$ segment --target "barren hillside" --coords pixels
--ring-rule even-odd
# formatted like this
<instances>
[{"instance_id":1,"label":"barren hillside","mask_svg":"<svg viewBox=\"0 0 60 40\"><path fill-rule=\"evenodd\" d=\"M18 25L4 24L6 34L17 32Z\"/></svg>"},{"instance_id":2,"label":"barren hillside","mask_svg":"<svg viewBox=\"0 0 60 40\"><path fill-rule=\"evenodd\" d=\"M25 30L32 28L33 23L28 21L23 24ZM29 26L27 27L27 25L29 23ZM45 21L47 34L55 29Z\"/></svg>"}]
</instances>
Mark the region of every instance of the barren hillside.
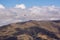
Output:
<instances>
[{"instance_id":1,"label":"barren hillside","mask_svg":"<svg viewBox=\"0 0 60 40\"><path fill-rule=\"evenodd\" d=\"M0 40L60 40L60 21L59 20L57 21L35 21L29 20L31 21L22 22L14 23L2 26L1 28L0 26Z\"/></svg>"}]
</instances>

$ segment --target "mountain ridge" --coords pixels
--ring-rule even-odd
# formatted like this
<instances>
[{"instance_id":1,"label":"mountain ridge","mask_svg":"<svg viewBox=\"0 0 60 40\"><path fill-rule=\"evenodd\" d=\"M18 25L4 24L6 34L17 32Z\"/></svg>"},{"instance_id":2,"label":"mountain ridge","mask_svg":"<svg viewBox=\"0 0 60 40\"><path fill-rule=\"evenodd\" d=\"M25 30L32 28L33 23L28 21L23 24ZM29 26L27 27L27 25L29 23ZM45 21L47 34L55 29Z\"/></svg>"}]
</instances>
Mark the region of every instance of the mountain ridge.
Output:
<instances>
[{"instance_id":1,"label":"mountain ridge","mask_svg":"<svg viewBox=\"0 0 60 40\"><path fill-rule=\"evenodd\" d=\"M60 20L54 21L41 21L31 20L29 21L23 22L13 23L6 25L5 25L1 27L0 28L0 39L3 40L8 40L9 38L12 39L10 38L14 39L13 38L15 39L16 37L16 40L31 40L29 39L34 40L60 40ZM7 38L4 38L5 37Z\"/></svg>"}]
</instances>

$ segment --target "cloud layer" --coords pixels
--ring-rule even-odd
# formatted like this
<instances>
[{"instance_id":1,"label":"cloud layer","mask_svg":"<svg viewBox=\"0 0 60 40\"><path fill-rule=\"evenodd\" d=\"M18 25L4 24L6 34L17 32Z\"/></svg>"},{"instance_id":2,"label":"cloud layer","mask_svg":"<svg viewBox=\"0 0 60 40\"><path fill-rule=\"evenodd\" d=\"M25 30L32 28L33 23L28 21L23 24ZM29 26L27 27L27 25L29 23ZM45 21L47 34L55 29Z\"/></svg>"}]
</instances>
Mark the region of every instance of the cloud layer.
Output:
<instances>
[{"instance_id":1,"label":"cloud layer","mask_svg":"<svg viewBox=\"0 0 60 40\"><path fill-rule=\"evenodd\" d=\"M19 22L31 20L39 20L37 21L42 20L60 20L60 8L53 5L51 6L42 6L40 7L34 6L30 8L25 9L23 6L24 5L20 5L19 8L17 5L16 8L4 9L0 9L0 26L3 25L9 24L10 23ZM21 6L21 7L20 7L20 6Z\"/></svg>"},{"instance_id":2,"label":"cloud layer","mask_svg":"<svg viewBox=\"0 0 60 40\"><path fill-rule=\"evenodd\" d=\"M0 9L4 9L5 8L1 3L0 5Z\"/></svg>"}]
</instances>

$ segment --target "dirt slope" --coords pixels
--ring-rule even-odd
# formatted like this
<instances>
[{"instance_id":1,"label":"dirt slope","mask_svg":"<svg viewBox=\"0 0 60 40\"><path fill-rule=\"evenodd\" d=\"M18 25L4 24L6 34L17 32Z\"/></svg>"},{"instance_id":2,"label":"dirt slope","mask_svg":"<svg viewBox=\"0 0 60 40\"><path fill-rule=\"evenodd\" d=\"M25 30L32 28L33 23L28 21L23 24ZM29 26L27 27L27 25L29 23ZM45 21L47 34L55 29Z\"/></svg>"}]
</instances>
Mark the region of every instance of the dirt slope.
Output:
<instances>
[{"instance_id":1,"label":"dirt slope","mask_svg":"<svg viewBox=\"0 0 60 40\"><path fill-rule=\"evenodd\" d=\"M57 21L34 21L30 20L30 21L23 22L8 24L10 25L5 25L1 27L0 28L0 40L60 40L60 21L59 20Z\"/></svg>"}]
</instances>

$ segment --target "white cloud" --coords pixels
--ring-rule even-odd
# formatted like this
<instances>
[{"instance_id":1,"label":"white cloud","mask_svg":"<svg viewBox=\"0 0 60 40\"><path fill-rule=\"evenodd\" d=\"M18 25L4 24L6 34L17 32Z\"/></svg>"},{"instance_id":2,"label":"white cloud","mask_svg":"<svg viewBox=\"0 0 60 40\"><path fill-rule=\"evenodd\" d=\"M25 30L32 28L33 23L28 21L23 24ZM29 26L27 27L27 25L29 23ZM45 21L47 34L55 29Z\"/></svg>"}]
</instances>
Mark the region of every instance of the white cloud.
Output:
<instances>
[{"instance_id":1,"label":"white cloud","mask_svg":"<svg viewBox=\"0 0 60 40\"><path fill-rule=\"evenodd\" d=\"M21 9L19 8L21 7L17 8L5 9L1 10L0 8L0 25L8 24L9 23L16 22L21 21L19 22L30 20L60 20L60 8L55 6L43 6L39 7L36 6L32 7L28 9L27 9L23 8L23 9ZM22 10L24 9L26 9L25 10Z\"/></svg>"},{"instance_id":2,"label":"white cloud","mask_svg":"<svg viewBox=\"0 0 60 40\"><path fill-rule=\"evenodd\" d=\"M1 3L0 5L0 9L4 9L5 8Z\"/></svg>"},{"instance_id":3,"label":"white cloud","mask_svg":"<svg viewBox=\"0 0 60 40\"><path fill-rule=\"evenodd\" d=\"M18 4L14 7L17 8L25 9L27 7L23 4Z\"/></svg>"}]
</instances>

